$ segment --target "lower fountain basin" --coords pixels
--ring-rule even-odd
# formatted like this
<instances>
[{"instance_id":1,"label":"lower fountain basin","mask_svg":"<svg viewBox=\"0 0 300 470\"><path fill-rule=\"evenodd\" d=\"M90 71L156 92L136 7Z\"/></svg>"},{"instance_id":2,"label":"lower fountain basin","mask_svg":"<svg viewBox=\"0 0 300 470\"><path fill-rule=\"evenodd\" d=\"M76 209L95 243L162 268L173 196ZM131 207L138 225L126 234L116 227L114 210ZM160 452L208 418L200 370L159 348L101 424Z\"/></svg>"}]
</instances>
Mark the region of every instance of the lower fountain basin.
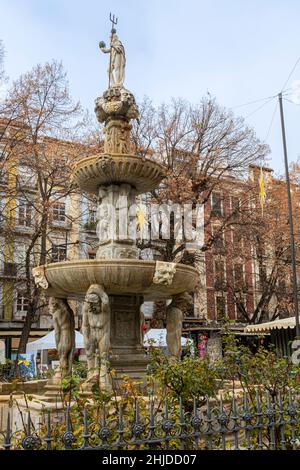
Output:
<instances>
[{"instance_id":1,"label":"lower fountain basin","mask_svg":"<svg viewBox=\"0 0 300 470\"><path fill-rule=\"evenodd\" d=\"M189 292L193 290L198 282L199 274L195 268L181 264L176 264L176 270L170 285L158 284L153 282L156 266L156 261L134 260L127 259L109 260L86 260L68 261L48 264L44 266L44 273L49 285L46 291L47 295L62 298L77 298L84 295L91 284L98 284L102 285L107 293L116 295L127 294L138 294L143 295L149 300L163 298L169 298L173 295L187 291Z\"/></svg>"}]
</instances>

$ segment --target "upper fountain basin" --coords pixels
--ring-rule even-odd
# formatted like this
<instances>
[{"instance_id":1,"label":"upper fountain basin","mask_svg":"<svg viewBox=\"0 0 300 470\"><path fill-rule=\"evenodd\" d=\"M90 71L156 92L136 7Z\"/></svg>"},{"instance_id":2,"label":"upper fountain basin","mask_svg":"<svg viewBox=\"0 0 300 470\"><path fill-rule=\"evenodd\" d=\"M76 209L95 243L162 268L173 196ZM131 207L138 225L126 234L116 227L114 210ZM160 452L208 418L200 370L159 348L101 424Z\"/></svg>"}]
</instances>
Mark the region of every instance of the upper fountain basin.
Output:
<instances>
[{"instance_id":1,"label":"upper fountain basin","mask_svg":"<svg viewBox=\"0 0 300 470\"><path fill-rule=\"evenodd\" d=\"M166 172L165 168L160 164L155 161L133 155L125 154L96 154L96 155L85 158L76 163L73 172L73 179L81 189L91 193L97 194L99 187L103 185L118 184L127 183L136 189L137 194L147 192L157 188L162 180L165 176Z\"/></svg>"}]
</instances>

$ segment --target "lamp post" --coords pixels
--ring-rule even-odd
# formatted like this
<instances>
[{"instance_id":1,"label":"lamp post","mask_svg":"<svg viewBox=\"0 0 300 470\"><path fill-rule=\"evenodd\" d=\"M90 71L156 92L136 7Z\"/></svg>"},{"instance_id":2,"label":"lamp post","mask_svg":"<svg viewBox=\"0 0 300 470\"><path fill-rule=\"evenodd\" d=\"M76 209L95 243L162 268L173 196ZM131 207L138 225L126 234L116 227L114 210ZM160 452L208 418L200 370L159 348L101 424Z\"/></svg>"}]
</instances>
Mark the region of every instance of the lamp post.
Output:
<instances>
[{"instance_id":1,"label":"lamp post","mask_svg":"<svg viewBox=\"0 0 300 470\"><path fill-rule=\"evenodd\" d=\"M279 101L280 113L282 136L284 157L286 178L286 182L288 202L289 221L290 233L291 260L292 264L292 270L293 292L294 309L296 324L296 337L300 336L299 318L298 301L297 275L296 258L296 254L294 232L293 221L292 204L291 195L289 174L288 161L286 139L284 117L282 99L282 95L281 91L278 95Z\"/></svg>"}]
</instances>

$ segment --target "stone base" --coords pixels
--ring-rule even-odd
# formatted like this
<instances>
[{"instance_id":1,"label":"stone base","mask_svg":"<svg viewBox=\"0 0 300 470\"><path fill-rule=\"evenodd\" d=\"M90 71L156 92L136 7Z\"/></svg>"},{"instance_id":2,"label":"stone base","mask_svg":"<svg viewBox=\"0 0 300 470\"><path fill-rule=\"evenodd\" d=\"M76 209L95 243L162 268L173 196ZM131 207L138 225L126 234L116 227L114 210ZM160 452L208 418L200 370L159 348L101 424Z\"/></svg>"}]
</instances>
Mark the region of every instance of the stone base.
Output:
<instances>
[{"instance_id":1,"label":"stone base","mask_svg":"<svg viewBox=\"0 0 300 470\"><path fill-rule=\"evenodd\" d=\"M139 388L144 389L146 385L146 377L147 367L149 363L149 358L144 355L124 355L118 358L112 358L111 362L111 366L116 372L114 380L114 386L118 389L123 381L124 376L129 377L129 379L140 384Z\"/></svg>"}]
</instances>

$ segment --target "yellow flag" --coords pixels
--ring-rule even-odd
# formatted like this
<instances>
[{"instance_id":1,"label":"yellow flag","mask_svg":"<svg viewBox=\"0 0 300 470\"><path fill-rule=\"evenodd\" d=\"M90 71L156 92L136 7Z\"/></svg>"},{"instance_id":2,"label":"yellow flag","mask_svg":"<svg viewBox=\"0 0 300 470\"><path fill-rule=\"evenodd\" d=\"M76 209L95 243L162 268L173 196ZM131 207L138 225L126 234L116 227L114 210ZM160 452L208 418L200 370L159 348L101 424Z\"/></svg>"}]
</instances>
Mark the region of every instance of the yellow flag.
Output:
<instances>
[{"instance_id":1,"label":"yellow flag","mask_svg":"<svg viewBox=\"0 0 300 470\"><path fill-rule=\"evenodd\" d=\"M141 206L139 206L137 210L137 215L138 229L141 231L145 224L145 212Z\"/></svg>"},{"instance_id":2,"label":"yellow flag","mask_svg":"<svg viewBox=\"0 0 300 470\"><path fill-rule=\"evenodd\" d=\"M266 198L266 187L265 176L261 166L261 169L259 179L259 193L260 203L262 210L262 215L263 213L263 209Z\"/></svg>"}]
</instances>

